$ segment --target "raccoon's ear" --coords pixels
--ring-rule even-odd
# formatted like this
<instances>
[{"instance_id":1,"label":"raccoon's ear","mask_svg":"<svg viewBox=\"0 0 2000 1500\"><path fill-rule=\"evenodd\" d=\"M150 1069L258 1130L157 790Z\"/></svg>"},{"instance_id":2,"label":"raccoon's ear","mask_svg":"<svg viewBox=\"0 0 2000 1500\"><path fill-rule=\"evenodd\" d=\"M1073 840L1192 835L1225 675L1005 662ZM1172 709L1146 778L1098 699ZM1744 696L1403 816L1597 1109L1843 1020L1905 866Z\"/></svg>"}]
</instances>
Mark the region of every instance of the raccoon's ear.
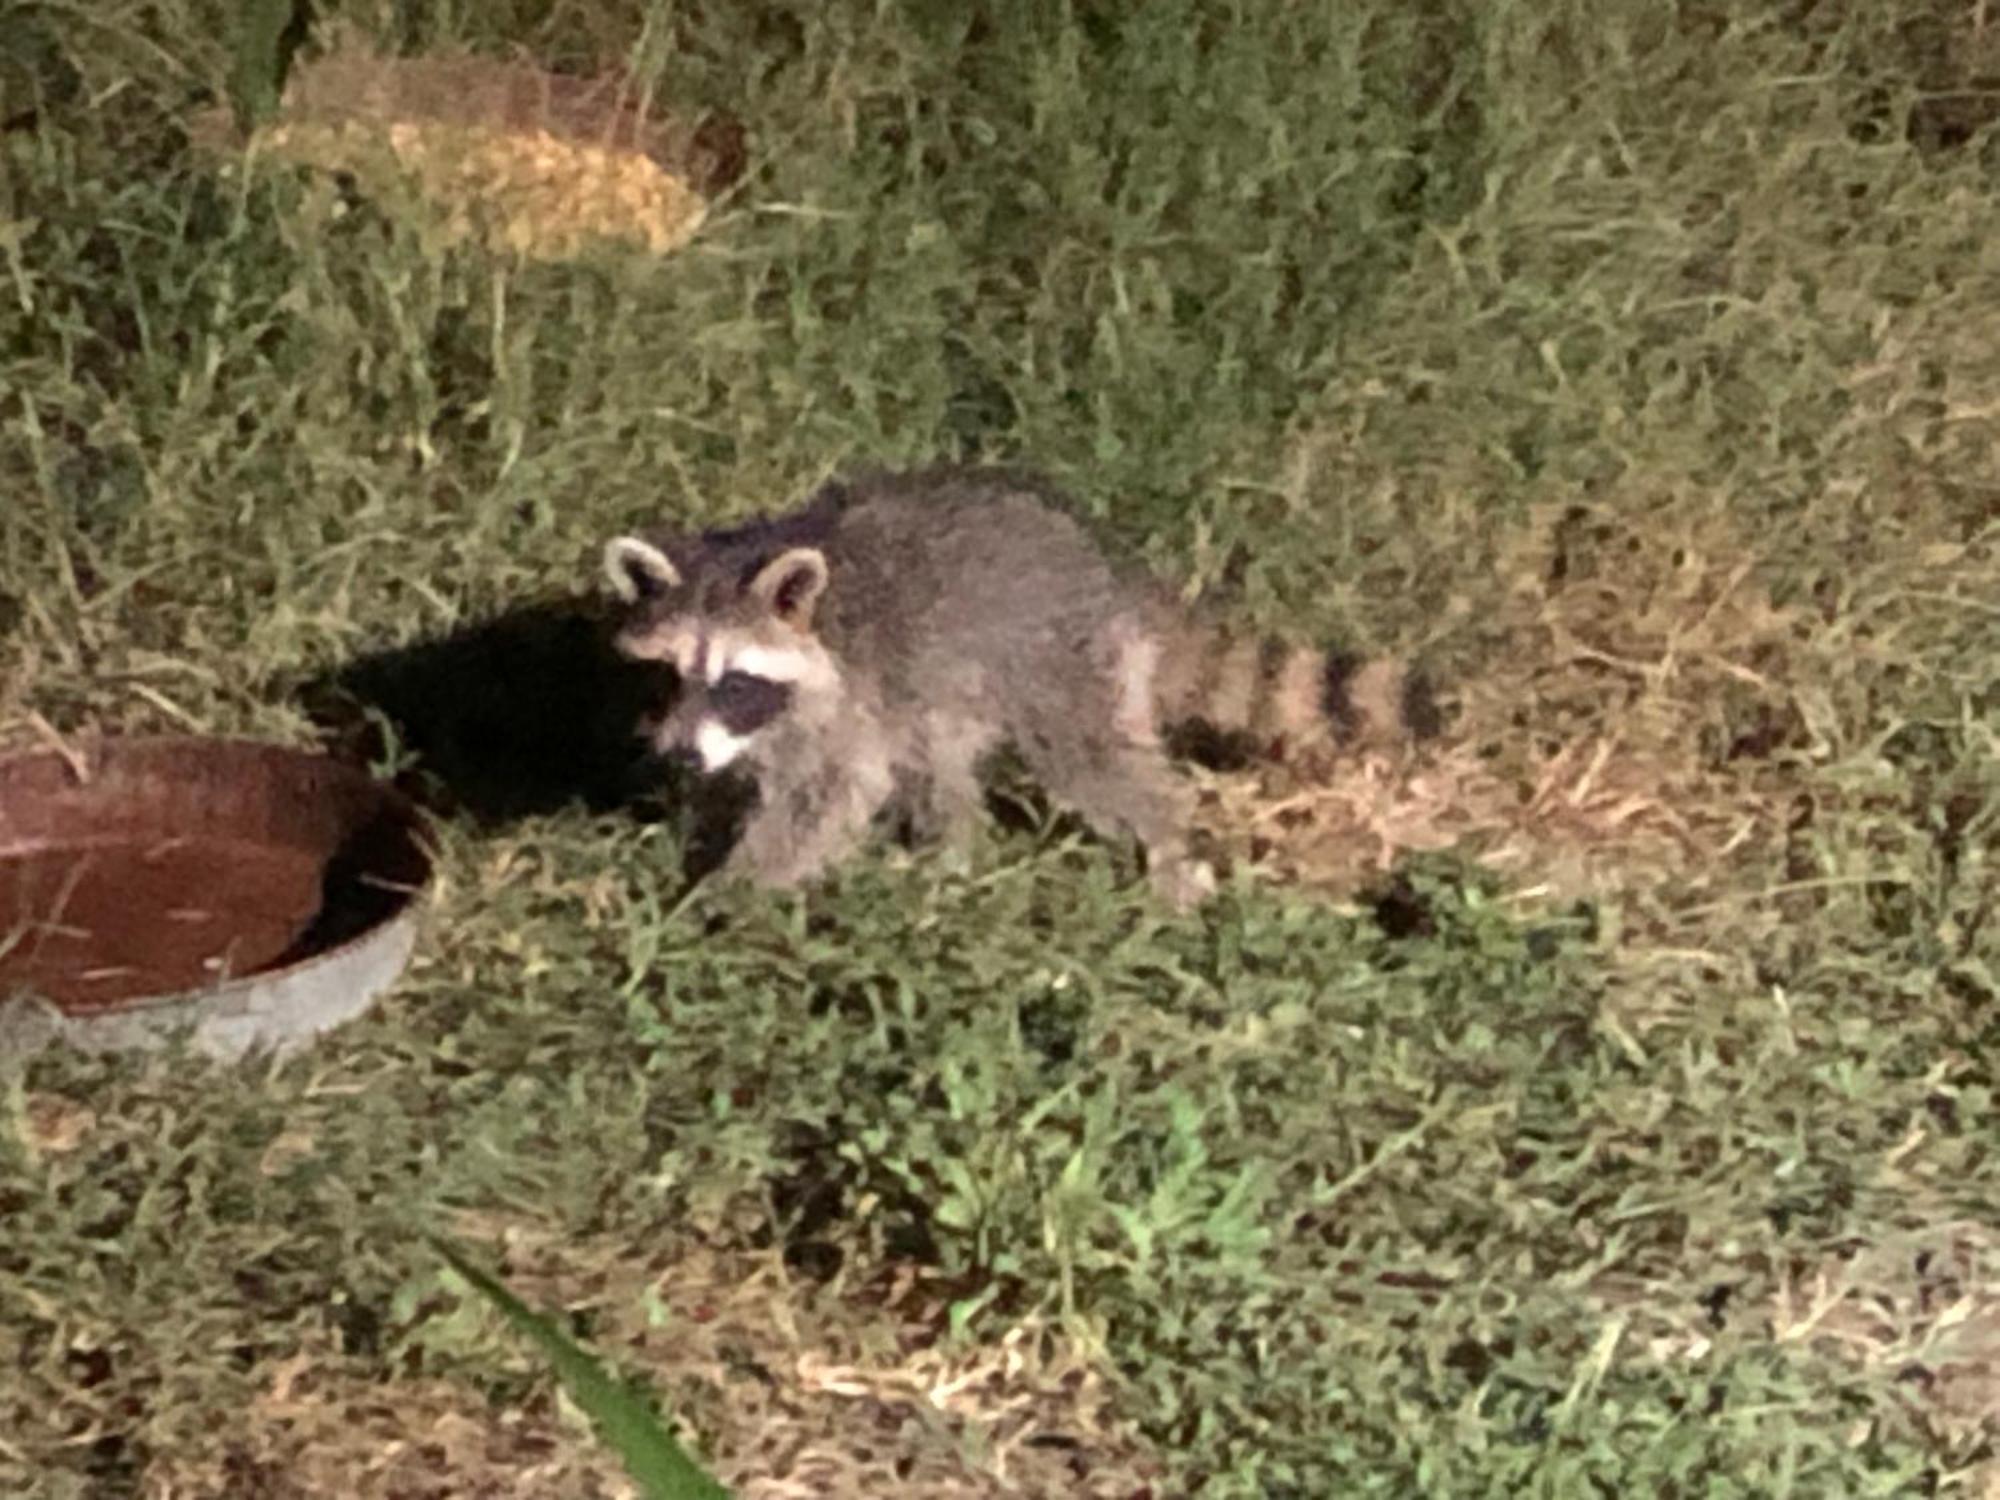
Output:
<instances>
[{"instance_id":1,"label":"raccoon's ear","mask_svg":"<svg viewBox=\"0 0 2000 1500\"><path fill-rule=\"evenodd\" d=\"M817 548L801 547L786 551L760 568L751 582L750 591L782 619L800 629L810 626L815 606L827 583L828 567L824 556Z\"/></svg>"},{"instance_id":2,"label":"raccoon's ear","mask_svg":"<svg viewBox=\"0 0 2000 1500\"><path fill-rule=\"evenodd\" d=\"M607 543L603 560L605 573L613 589L623 601L629 604L656 596L679 585L681 581L678 570L660 548L637 537L623 535Z\"/></svg>"}]
</instances>

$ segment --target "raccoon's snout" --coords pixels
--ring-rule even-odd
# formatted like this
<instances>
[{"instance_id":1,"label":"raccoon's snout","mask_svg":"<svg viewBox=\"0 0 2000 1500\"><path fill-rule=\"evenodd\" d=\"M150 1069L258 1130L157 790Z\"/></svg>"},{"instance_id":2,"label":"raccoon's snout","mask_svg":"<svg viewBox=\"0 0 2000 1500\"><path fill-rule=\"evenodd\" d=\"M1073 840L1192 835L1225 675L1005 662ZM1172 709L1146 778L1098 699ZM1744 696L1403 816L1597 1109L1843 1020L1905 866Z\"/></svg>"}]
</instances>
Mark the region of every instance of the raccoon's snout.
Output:
<instances>
[{"instance_id":1,"label":"raccoon's snout","mask_svg":"<svg viewBox=\"0 0 2000 1500\"><path fill-rule=\"evenodd\" d=\"M672 769L682 772L696 772L704 769L699 751L688 735L686 723L669 712L643 719L638 727L638 735L649 753Z\"/></svg>"},{"instance_id":2,"label":"raccoon's snout","mask_svg":"<svg viewBox=\"0 0 2000 1500\"><path fill-rule=\"evenodd\" d=\"M739 760L750 744L752 737L735 735L714 720L705 719L693 725L664 722L655 726L647 737L654 754L675 768L683 771L712 774Z\"/></svg>"},{"instance_id":3,"label":"raccoon's snout","mask_svg":"<svg viewBox=\"0 0 2000 1500\"><path fill-rule=\"evenodd\" d=\"M659 749L657 753L662 761L673 770L684 773L694 773L703 770L699 755L691 745L670 745Z\"/></svg>"}]
</instances>

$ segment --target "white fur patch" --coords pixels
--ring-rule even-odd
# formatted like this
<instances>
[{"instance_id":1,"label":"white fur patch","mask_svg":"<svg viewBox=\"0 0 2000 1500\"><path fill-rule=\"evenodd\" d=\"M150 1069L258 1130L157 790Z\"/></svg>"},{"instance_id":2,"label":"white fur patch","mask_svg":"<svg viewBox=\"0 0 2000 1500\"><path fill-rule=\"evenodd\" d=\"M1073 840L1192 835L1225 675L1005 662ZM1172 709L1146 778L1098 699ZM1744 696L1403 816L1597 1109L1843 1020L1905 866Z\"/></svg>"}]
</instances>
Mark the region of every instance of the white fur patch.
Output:
<instances>
[{"instance_id":1,"label":"white fur patch","mask_svg":"<svg viewBox=\"0 0 2000 1500\"><path fill-rule=\"evenodd\" d=\"M1121 736L1136 744L1150 744L1158 737L1155 686L1162 653L1160 643L1140 626L1123 622L1115 628L1116 655L1114 683L1114 724Z\"/></svg>"},{"instance_id":2,"label":"white fur patch","mask_svg":"<svg viewBox=\"0 0 2000 1500\"><path fill-rule=\"evenodd\" d=\"M732 654L717 651L711 652L705 674L710 683L716 682L733 670L771 682L796 683L816 675L820 664L808 653L756 645L745 645Z\"/></svg>"},{"instance_id":3,"label":"white fur patch","mask_svg":"<svg viewBox=\"0 0 2000 1500\"><path fill-rule=\"evenodd\" d=\"M717 723L710 721L701 724L694 737L694 745L704 770L708 772L718 771L736 760L751 742L748 737L734 735Z\"/></svg>"},{"instance_id":4,"label":"white fur patch","mask_svg":"<svg viewBox=\"0 0 2000 1500\"><path fill-rule=\"evenodd\" d=\"M1324 724L1322 701L1324 689L1325 653L1295 648L1287 657L1273 694L1274 715L1279 733L1309 740Z\"/></svg>"},{"instance_id":5,"label":"white fur patch","mask_svg":"<svg viewBox=\"0 0 2000 1500\"><path fill-rule=\"evenodd\" d=\"M1215 673L1208 716L1217 727L1230 729L1251 728L1250 719L1257 683L1261 650L1259 640L1246 636L1229 645Z\"/></svg>"}]
</instances>

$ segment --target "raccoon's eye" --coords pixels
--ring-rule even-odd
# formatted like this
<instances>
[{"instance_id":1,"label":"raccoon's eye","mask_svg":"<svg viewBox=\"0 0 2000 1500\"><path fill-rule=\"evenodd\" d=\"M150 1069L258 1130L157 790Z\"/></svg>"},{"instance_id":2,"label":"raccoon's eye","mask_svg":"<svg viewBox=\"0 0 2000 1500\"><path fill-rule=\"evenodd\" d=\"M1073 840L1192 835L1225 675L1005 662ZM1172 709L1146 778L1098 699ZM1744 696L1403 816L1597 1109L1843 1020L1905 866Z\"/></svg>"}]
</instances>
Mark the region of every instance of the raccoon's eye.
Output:
<instances>
[{"instance_id":1,"label":"raccoon's eye","mask_svg":"<svg viewBox=\"0 0 2000 1500\"><path fill-rule=\"evenodd\" d=\"M785 684L738 671L729 671L709 691L709 701L715 712L733 732L744 732L759 726L783 711L790 701L791 689Z\"/></svg>"},{"instance_id":2,"label":"raccoon's eye","mask_svg":"<svg viewBox=\"0 0 2000 1500\"><path fill-rule=\"evenodd\" d=\"M720 707L746 704L756 697L760 689L776 685L741 671L728 671L710 689L711 699Z\"/></svg>"}]
</instances>

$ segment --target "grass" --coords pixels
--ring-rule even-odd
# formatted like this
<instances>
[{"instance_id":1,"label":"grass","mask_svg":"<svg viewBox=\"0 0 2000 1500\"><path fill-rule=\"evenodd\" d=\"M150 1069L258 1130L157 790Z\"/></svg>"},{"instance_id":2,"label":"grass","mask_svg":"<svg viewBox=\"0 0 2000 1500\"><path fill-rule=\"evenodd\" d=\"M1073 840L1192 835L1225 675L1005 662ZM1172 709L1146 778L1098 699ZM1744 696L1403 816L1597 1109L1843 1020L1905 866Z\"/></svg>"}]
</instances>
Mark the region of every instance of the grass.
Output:
<instances>
[{"instance_id":1,"label":"grass","mask_svg":"<svg viewBox=\"0 0 2000 1500\"><path fill-rule=\"evenodd\" d=\"M427 659L460 699L413 748L460 793L425 946L381 1010L288 1067L45 1056L0 1082L0 1491L39 1496L617 1494L620 1478L542 1367L426 1247L441 1227L625 1374L644 1375L733 1494L1977 1496L1996 1492L1995 824L2000 824L2000 419L1998 34L1979 5L1709 4L973 5L353 4L343 13L396 45L516 49L565 69L625 63L674 111L731 110L751 127L751 170L683 253L533 266L428 243L388 211L270 162L204 157L185 134L233 77L220 4L0 5L0 736L191 728L314 740L324 684ZM487 621L589 591L602 538L638 519L716 520L790 498L839 465L945 456L1024 460L1055 474L1111 543L1267 622L1426 655L1460 691L1459 718L1428 762L1207 781L1216 837L1263 867L1187 922L1151 905L1124 855L1032 815L967 879L882 855L800 901L682 890L687 818L632 815L583 702L521 699L552 646ZM569 751L603 778L575 800L552 771Z\"/></svg>"}]
</instances>

